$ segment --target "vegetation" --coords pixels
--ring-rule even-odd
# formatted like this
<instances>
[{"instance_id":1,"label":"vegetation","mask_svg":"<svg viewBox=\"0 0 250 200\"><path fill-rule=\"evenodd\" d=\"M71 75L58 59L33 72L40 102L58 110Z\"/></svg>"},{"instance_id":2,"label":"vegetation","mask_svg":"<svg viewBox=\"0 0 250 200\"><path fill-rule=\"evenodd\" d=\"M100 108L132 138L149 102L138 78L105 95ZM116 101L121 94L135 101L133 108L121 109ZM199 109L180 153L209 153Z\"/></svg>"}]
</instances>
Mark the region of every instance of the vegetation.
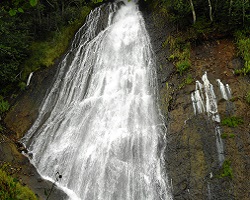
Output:
<instances>
[{"instance_id":1,"label":"vegetation","mask_svg":"<svg viewBox=\"0 0 250 200\"><path fill-rule=\"evenodd\" d=\"M221 178L228 177L232 179L233 177L233 171L231 167L231 161L227 160L225 160L222 166L221 172L219 176Z\"/></svg>"},{"instance_id":2,"label":"vegetation","mask_svg":"<svg viewBox=\"0 0 250 200\"><path fill-rule=\"evenodd\" d=\"M59 0L44 1L32 0L27 1L21 0L6 0L1 1L0 10L0 36L1 40L0 45L0 57L1 61L0 66L0 95L5 97L22 89L28 74L32 71L38 70L39 68L53 65L54 61L62 55L68 47L69 43L77 29L82 25L86 16L95 5L104 1L105 0L81 0L77 1Z\"/></svg>"},{"instance_id":3,"label":"vegetation","mask_svg":"<svg viewBox=\"0 0 250 200\"><path fill-rule=\"evenodd\" d=\"M7 100L6 102L2 96L0 96L0 114L1 116L4 112L8 111L8 110L10 106Z\"/></svg>"},{"instance_id":4,"label":"vegetation","mask_svg":"<svg viewBox=\"0 0 250 200\"><path fill-rule=\"evenodd\" d=\"M3 169L0 169L0 195L1 199L10 200L36 200L37 198L35 194L28 188L24 186L21 185L17 180L18 179L13 178L6 173Z\"/></svg>"},{"instance_id":5,"label":"vegetation","mask_svg":"<svg viewBox=\"0 0 250 200\"><path fill-rule=\"evenodd\" d=\"M250 103L250 91L249 91L246 96L246 101L249 105Z\"/></svg>"},{"instance_id":6,"label":"vegetation","mask_svg":"<svg viewBox=\"0 0 250 200\"><path fill-rule=\"evenodd\" d=\"M229 127L237 127L239 125L244 123L242 119L238 117L234 116L230 117L228 117L223 119L221 123L223 124L221 125L225 125Z\"/></svg>"},{"instance_id":7,"label":"vegetation","mask_svg":"<svg viewBox=\"0 0 250 200\"><path fill-rule=\"evenodd\" d=\"M236 43L239 51L239 55L241 56L244 61L244 67L235 71L236 74L241 74L245 75L250 73L250 50L249 52L250 46L250 39L248 31L244 30L245 31L237 31L235 35L236 37Z\"/></svg>"},{"instance_id":8,"label":"vegetation","mask_svg":"<svg viewBox=\"0 0 250 200\"><path fill-rule=\"evenodd\" d=\"M191 47L190 43L186 37L180 33L180 34L174 37L171 34L164 43L163 46L164 48L168 43L170 48L171 54L168 59L176 66L177 70L177 72L181 74L181 75L190 68L191 64L190 57L190 53Z\"/></svg>"},{"instance_id":9,"label":"vegetation","mask_svg":"<svg viewBox=\"0 0 250 200\"><path fill-rule=\"evenodd\" d=\"M223 133L222 135L221 133L221 138L224 139L229 138L227 137L231 138L235 138L235 134L231 133Z\"/></svg>"}]
</instances>

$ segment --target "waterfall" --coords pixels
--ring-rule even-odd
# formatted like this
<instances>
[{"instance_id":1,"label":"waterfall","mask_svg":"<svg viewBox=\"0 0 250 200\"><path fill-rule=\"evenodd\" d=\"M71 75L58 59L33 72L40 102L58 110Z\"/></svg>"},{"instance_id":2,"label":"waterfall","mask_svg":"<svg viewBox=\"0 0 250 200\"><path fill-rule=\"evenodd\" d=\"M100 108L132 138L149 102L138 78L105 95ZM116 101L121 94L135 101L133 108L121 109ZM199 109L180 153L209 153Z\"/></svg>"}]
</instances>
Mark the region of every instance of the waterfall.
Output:
<instances>
[{"instance_id":1,"label":"waterfall","mask_svg":"<svg viewBox=\"0 0 250 200\"><path fill-rule=\"evenodd\" d=\"M91 12L85 24L78 32L75 37L71 48L60 64L54 84L44 100L37 119L25 136L22 141L29 150L30 160L44 178L54 180L55 174L60 173L62 177L58 184L68 195L70 199L99 200L109 200L113 199L126 200L165 200L172 199L170 188L164 166L165 162L164 150L166 143L166 129L158 105L156 72L153 52L143 18L135 2L122 2L109 4L98 8Z\"/></svg>"},{"instance_id":2,"label":"waterfall","mask_svg":"<svg viewBox=\"0 0 250 200\"><path fill-rule=\"evenodd\" d=\"M27 81L26 86L30 86L29 85L31 81L31 77L32 78L34 72L31 72L28 77Z\"/></svg>"},{"instance_id":3,"label":"waterfall","mask_svg":"<svg viewBox=\"0 0 250 200\"><path fill-rule=\"evenodd\" d=\"M220 118L218 110L217 99L213 86L208 79L206 71L205 73L202 77L203 84L198 81L196 81L195 91L191 93L191 99L193 107L194 113L195 115L200 114L206 112L209 118L210 117L215 123L215 127L216 145L218 156L219 165L222 166L223 163L225 159L224 152L224 147L223 142L221 138L221 129L219 125L220 121ZM231 90L228 84L224 85L220 80L220 79L215 80L218 82L219 89L221 93L222 98L226 100L230 100L232 98L231 91Z\"/></svg>"},{"instance_id":4,"label":"waterfall","mask_svg":"<svg viewBox=\"0 0 250 200\"><path fill-rule=\"evenodd\" d=\"M230 100L231 98L231 90L228 84L227 83L225 88L225 85L219 80L221 79L217 79L217 83L218 82L222 97L222 98L226 100Z\"/></svg>"}]
</instances>

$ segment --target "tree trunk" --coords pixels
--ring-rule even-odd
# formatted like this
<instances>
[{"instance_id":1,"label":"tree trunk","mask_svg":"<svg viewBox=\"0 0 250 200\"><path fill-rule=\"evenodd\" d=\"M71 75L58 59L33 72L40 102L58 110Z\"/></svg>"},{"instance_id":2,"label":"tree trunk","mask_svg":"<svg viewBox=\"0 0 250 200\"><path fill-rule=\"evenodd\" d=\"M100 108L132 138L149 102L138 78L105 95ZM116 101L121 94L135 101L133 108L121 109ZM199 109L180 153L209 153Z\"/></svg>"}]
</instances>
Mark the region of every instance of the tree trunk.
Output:
<instances>
[{"instance_id":1,"label":"tree trunk","mask_svg":"<svg viewBox=\"0 0 250 200\"><path fill-rule=\"evenodd\" d=\"M193 24L197 23L196 22L196 15L194 7L193 2L194 1L190 0L190 3L193 17Z\"/></svg>"},{"instance_id":2,"label":"tree trunk","mask_svg":"<svg viewBox=\"0 0 250 200\"><path fill-rule=\"evenodd\" d=\"M212 8L211 0L208 0L209 8L209 14L210 20L212 23L213 19Z\"/></svg>"}]
</instances>

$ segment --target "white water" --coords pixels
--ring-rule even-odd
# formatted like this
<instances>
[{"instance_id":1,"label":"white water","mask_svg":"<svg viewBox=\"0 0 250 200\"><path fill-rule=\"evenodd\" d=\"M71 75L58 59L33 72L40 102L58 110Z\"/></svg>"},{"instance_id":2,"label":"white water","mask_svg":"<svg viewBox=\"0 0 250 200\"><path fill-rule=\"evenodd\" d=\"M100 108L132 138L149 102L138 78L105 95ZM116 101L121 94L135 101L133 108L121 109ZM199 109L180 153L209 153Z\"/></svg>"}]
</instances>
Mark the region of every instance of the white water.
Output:
<instances>
[{"instance_id":1,"label":"white water","mask_svg":"<svg viewBox=\"0 0 250 200\"><path fill-rule=\"evenodd\" d=\"M215 127L216 145L218 156L219 165L221 166L223 163L225 159L224 152L224 146L223 142L221 138L221 129L219 125L220 121L220 117L218 111L217 98L215 94L213 85L212 85L208 79L206 71L205 73L202 77L203 84L198 81L196 81L195 91L191 93L191 99L193 107L194 113L195 115L200 114L206 112L209 118L210 116L212 120L216 122ZM226 100L230 100L231 98L231 92L230 88L228 84L227 83L225 88L224 84L219 80L221 79L217 79L218 84L221 94L222 98Z\"/></svg>"},{"instance_id":2,"label":"white water","mask_svg":"<svg viewBox=\"0 0 250 200\"><path fill-rule=\"evenodd\" d=\"M199 114L205 112L209 115L207 116L212 116L212 120L218 122L220 122L220 117L218 113L217 99L215 94L214 91L213 86L209 81L207 75L207 73L205 73L202 77L203 84L202 84L198 81L196 81L196 87L195 91L191 94L192 105L193 103L194 114Z\"/></svg>"},{"instance_id":3,"label":"white water","mask_svg":"<svg viewBox=\"0 0 250 200\"><path fill-rule=\"evenodd\" d=\"M230 100L231 98L231 90L228 84L226 84L226 86L219 80L221 79L217 79L218 84L221 92L222 98L226 100Z\"/></svg>"},{"instance_id":4,"label":"white water","mask_svg":"<svg viewBox=\"0 0 250 200\"><path fill-rule=\"evenodd\" d=\"M26 86L29 86L31 81L31 79L33 75L34 72L31 72L29 75L29 76L27 80Z\"/></svg>"},{"instance_id":5,"label":"white water","mask_svg":"<svg viewBox=\"0 0 250 200\"><path fill-rule=\"evenodd\" d=\"M69 195L71 199L97 200L143 200L172 199L166 174L164 172L164 146L166 142L165 134L166 130L157 105L157 94L155 65L150 42L143 19L135 3L130 2L118 9L117 5L109 4L108 11L107 27L102 31L98 31L103 20L102 7L91 13L86 23L77 34L70 51L65 57L61 64L59 73L51 90L44 101L36 121L23 139L24 143L33 155L31 161L43 176L53 180L56 171L63 175L58 185Z\"/></svg>"}]
</instances>

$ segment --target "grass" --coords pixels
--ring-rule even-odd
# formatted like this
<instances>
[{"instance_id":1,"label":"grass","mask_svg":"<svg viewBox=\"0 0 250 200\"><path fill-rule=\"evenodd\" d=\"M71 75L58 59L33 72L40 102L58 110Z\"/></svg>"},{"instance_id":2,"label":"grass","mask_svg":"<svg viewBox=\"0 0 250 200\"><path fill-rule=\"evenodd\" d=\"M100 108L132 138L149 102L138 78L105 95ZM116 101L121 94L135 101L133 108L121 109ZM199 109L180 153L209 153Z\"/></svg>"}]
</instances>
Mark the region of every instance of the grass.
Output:
<instances>
[{"instance_id":1,"label":"grass","mask_svg":"<svg viewBox=\"0 0 250 200\"><path fill-rule=\"evenodd\" d=\"M221 124L229 127L237 127L239 125L244 123L242 119L238 117L234 116L232 116L230 117L224 118L221 123L223 123Z\"/></svg>"},{"instance_id":2,"label":"grass","mask_svg":"<svg viewBox=\"0 0 250 200\"><path fill-rule=\"evenodd\" d=\"M0 199L9 200L37 200L37 198L35 194L27 187L21 185L17 180L18 179L13 178L7 174L4 170L0 169Z\"/></svg>"},{"instance_id":3,"label":"grass","mask_svg":"<svg viewBox=\"0 0 250 200\"><path fill-rule=\"evenodd\" d=\"M244 31L240 30L242 31L238 31L235 33L236 43L238 49L238 53L242 58L244 61L244 67L241 69L235 70L235 74L241 74L246 75L250 73L250 41L250 37L246 35L248 31L246 30Z\"/></svg>"},{"instance_id":4,"label":"grass","mask_svg":"<svg viewBox=\"0 0 250 200\"><path fill-rule=\"evenodd\" d=\"M83 22L90 11L90 7L85 6L82 9L79 19L78 19L71 23L67 26L62 28L58 31L52 33L50 37L48 37L46 41L41 41L33 42L30 50L32 53L31 57L24 63L25 67L25 68L21 78L26 79L29 74L30 73L39 69L42 67L49 67L53 65L56 59L58 59L67 49L76 31L81 27L82 23Z\"/></svg>"}]
</instances>

